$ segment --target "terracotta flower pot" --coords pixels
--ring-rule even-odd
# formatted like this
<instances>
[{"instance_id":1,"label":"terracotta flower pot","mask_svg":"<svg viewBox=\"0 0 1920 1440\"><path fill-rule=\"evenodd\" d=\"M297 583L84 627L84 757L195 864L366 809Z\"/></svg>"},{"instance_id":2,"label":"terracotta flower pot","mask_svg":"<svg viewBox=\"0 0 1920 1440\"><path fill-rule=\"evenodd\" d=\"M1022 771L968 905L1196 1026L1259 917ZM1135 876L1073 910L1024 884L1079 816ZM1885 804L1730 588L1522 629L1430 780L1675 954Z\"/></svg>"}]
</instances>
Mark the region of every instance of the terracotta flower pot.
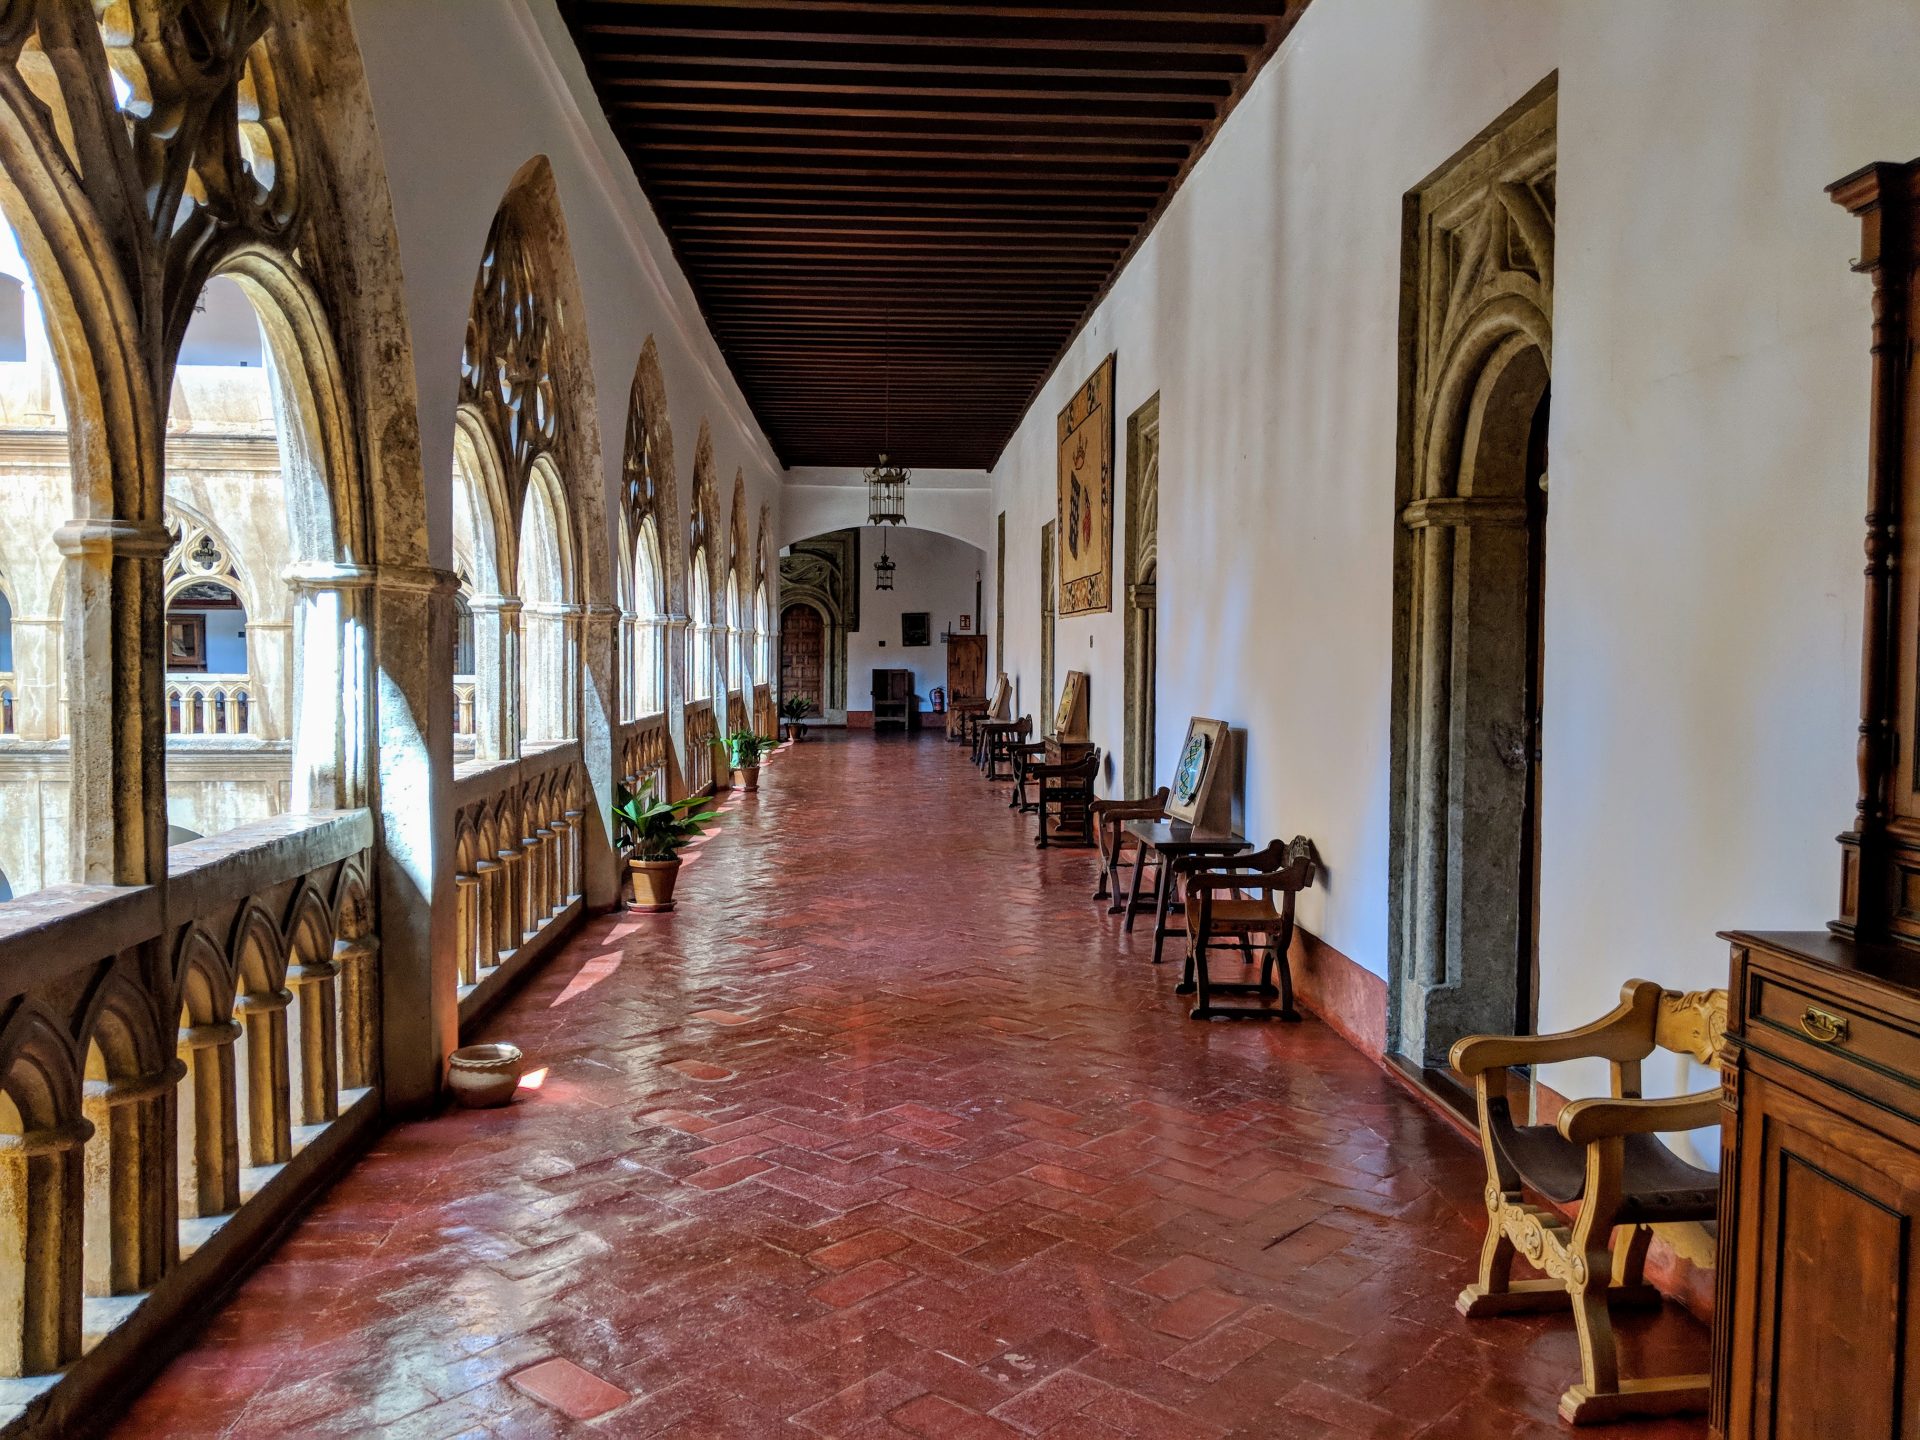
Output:
<instances>
[{"instance_id":1,"label":"terracotta flower pot","mask_svg":"<svg viewBox=\"0 0 1920 1440\"><path fill-rule=\"evenodd\" d=\"M489 1043L455 1049L449 1058L449 1086L457 1102L467 1108L492 1108L506 1105L512 1101L523 1071L524 1058L520 1048L506 1043Z\"/></svg>"},{"instance_id":2,"label":"terracotta flower pot","mask_svg":"<svg viewBox=\"0 0 1920 1440\"><path fill-rule=\"evenodd\" d=\"M798 721L788 721L785 725L787 740L792 743L797 743L803 739L804 733L804 728Z\"/></svg>"},{"instance_id":3,"label":"terracotta flower pot","mask_svg":"<svg viewBox=\"0 0 1920 1440\"><path fill-rule=\"evenodd\" d=\"M676 857L666 860L628 860L634 908L646 912L662 912L671 910L674 905L674 892L682 860Z\"/></svg>"},{"instance_id":4,"label":"terracotta flower pot","mask_svg":"<svg viewBox=\"0 0 1920 1440\"><path fill-rule=\"evenodd\" d=\"M748 792L755 792L758 788L760 768L758 764L748 766L736 767L733 771L733 788Z\"/></svg>"}]
</instances>

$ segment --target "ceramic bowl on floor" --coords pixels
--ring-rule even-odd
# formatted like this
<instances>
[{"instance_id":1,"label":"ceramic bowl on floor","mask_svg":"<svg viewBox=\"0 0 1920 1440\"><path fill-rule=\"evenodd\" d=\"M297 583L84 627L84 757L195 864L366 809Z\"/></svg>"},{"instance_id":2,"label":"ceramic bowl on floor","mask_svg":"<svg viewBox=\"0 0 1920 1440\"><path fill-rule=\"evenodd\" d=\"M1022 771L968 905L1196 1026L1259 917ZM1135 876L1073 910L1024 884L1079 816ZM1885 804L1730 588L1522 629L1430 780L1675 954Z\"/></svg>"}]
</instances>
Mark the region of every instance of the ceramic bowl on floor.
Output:
<instances>
[{"instance_id":1,"label":"ceramic bowl on floor","mask_svg":"<svg viewBox=\"0 0 1920 1440\"><path fill-rule=\"evenodd\" d=\"M524 1056L518 1047L505 1043L488 1043L459 1048L449 1058L449 1084L457 1101L467 1108L490 1108L506 1105L512 1100L524 1068Z\"/></svg>"}]
</instances>

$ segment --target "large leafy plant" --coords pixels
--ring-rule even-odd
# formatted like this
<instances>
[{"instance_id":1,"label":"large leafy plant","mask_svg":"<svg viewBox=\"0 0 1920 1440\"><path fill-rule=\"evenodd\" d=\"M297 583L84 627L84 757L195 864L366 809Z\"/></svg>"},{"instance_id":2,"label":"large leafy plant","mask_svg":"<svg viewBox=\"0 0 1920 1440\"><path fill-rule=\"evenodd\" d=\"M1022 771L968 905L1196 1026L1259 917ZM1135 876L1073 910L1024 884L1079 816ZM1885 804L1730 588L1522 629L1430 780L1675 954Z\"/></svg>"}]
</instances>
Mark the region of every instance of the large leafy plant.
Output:
<instances>
[{"instance_id":1,"label":"large leafy plant","mask_svg":"<svg viewBox=\"0 0 1920 1440\"><path fill-rule=\"evenodd\" d=\"M734 730L727 735L723 742L732 769L742 769L758 765L765 753L774 748L778 741L773 737L760 735L749 730Z\"/></svg>"},{"instance_id":2,"label":"large leafy plant","mask_svg":"<svg viewBox=\"0 0 1920 1440\"><path fill-rule=\"evenodd\" d=\"M634 859L660 861L675 859L681 846L699 837L717 815L706 796L695 796L677 801L664 801L654 798L652 786L648 783L637 794L620 787L613 812L622 844L630 847Z\"/></svg>"},{"instance_id":3,"label":"large leafy plant","mask_svg":"<svg viewBox=\"0 0 1920 1440\"><path fill-rule=\"evenodd\" d=\"M788 723L797 724L814 711L813 701L801 696L790 696L783 700L779 707L779 713Z\"/></svg>"}]
</instances>

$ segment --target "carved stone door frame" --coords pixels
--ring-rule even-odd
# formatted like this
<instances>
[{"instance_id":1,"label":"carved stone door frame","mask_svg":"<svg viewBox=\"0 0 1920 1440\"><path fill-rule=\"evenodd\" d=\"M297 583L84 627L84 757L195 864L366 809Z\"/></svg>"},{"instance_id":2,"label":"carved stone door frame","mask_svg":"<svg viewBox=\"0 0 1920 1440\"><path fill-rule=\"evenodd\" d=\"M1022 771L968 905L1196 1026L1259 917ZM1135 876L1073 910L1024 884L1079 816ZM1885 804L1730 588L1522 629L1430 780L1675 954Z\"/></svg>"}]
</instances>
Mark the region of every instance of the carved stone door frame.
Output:
<instances>
[{"instance_id":1,"label":"carved stone door frame","mask_svg":"<svg viewBox=\"0 0 1920 1440\"><path fill-rule=\"evenodd\" d=\"M1041 625L1040 692L1037 705L1040 734L1048 734L1052 729L1056 648L1056 622L1057 612L1055 535L1057 522L1049 521L1042 526L1040 552Z\"/></svg>"},{"instance_id":2,"label":"carved stone door frame","mask_svg":"<svg viewBox=\"0 0 1920 1440\"><path fill-rule=\"evenodd\" d=\"M1468 1032L1511 1030L1519 994L1519 957L1526 911L1529 773L1537 717L1527 712L1530 444L1550 379L1557 96L1552 76L1405 198L1401 408L1396 502L1390 926L1393 960L1389 1002L1389 1049L1418 1065L1439 1064L1453 1041Z\"/></svg>"},{"instance_id":3,"label":"carved stone door frame","mask_svg":"<svg viewBox=\"0 0 1920 1440\"><path fill-rule=\"evenodd\" d=\"M1157 657L1157 539L1160 444L1160 397L1157 393L1128 418L1126 529L1123 581L1126 600L1123 666L1124 704L1124 796L1148 796L1154 791Z\"/></svg>"}]
</instances>

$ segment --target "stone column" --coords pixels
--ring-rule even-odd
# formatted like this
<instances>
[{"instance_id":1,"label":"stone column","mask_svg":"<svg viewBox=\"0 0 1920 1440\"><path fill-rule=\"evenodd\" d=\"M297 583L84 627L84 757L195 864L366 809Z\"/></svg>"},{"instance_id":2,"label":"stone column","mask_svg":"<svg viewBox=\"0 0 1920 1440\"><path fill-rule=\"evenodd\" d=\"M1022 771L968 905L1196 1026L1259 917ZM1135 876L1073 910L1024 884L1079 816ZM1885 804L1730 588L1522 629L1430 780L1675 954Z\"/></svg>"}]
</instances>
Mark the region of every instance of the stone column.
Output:
<instances>
[{"instance_id":1,"label":"stone column","mask_svg":"<svg viewBox=\"0 0 1920 1440\"><path fill-rule=\"evenodd\" d=\"M519 680L521 663L522 609L519 600L500 596L475 596L468 601L474 624L475 682L474 755L479 760L510 759L519 754L520 728Z\"/></svg>"},{"instance_id":2,"label":"stone column","mask_svg":"<svg viewBox=\"0 0 1920 1440\"><path fill-rule=\"evenodd\" d=\"M339 973L340 1016L339 1059L341 1089L356 1090L373 1086L377 1074L378 1032L376 1001L379 977L376 968L381 949L380 941L370 934L335 940L332 954Z\"/></svg>"},{"instance_id":3,"label":"stone column","mask_svg":"<svg viewBox=\"0 0 1920 1440\"><path fill-rule=\"evenodd\" d=\"M681 762L688 754L685 714L689 695L689 617L682 613L663 617L659 627L659 639L665 651L662 663L665 685L662 701L669 735L667 794L659 798L682 799L690 790L686 766Z\"/></svg>"},{"instance_id":4,"label":"stone column","mask_svg":"<svg viewBox=\"0 0 1920 1440\"><path fill-rule=\"evenodd\" d=\"M558 908L554 900L559 889L558 876L560 858L557 843L558 833L550 822L543 820L534 828L539 855L539 862L537 867L538 891L531 918L535 929L543 928Z\"/></svg>"},{"instance_id":5,"label":"stone column","mask_svg":"<svg viewBox=\"0 0 1920 1440\"><path fill-rule=\"evenodd\" d=\"M465 987L478 982L478 947L481 878L478 874L457 871L454 878L456 888L457 950L459 958L459 983Z\"/></svg>"},{"instance_id":6,"label":"stone column","mask_svg":"<svg viewBox=\"0 0 1920 1440\"><path fill-rule=\"evenodd\" d=\"M325 1124L338 1116L339 1073L335 999L338 966L331 957L289 965L287 977L296 1001L293 1015L300 1061L298 1116L301 1125Z\"/></svg>"},{"instance_id":7,"label":"stone column","mask_svg":"<svg viewBox=\"0 0 1920 1440\"><path fill-rule=\"evenodd\" d=\"M174 539L157 517L72 519L52 536L65 560L65 663L70 741L69 878L82 883L132 885L158 883L164 874L166 845L164 754L166 727L162 646L164 609L162 567ZM151 486L153 508L158 511L160 487L156 475Z\"/></svg>"},{"instance_id":8,"label":"stone column","mask_svg":"<svg viewBox=\"0 0 1920 1440\"><path fill-rule=\"evenodd\" d=\"M475 983L486 971L499 963L497 953L498 917L501 863L495 859L482 858L476 862L477 894L476 930L471 965Z\"/></svg>"},{"instance_id":9,"label":"stone column","mask_svg":"<svg viewBox=\"0 0 1920 1440\"><path fill-rule=\"evenodd\" d=\"M291 990L283 988L257 994L241 994L235 1006L246 1032L246 1074L245 1078L249 1163L256 1166L279 1164L291 1159L290 1081L286 1011L293 998Z\"/></svg>"},{"instance_id":10,"label":"stone column","mask_svg":"<svg viewBox=\"0 0 1920 1440\"><path fill-rule=\"evenodd\" d=\"M578 836L579 874L566 871L568 883L560 887L560 904L565 905L570 892L582 894L587 911L607 911L617 903L618 873L611 818L619 769L616 748L619 708L619 631L623 613L615 606L593 605L581 616L582 689L579 733L586 794L580 812Z\"/></svg>"},{"instance_id":11,"label":"stone column","mask_svg":"<svg viewBox=\"0 0 1920 1440\"><path fill-rule=\"evenodd\" d=\"M103 1224L107 1243L88 1257L85 1292L97 1295L131 1295L152 1288L178 1261L178 1200L175 1182L174 1113L177 1086L186 1073L186 1065L176 1057L151 1074L86 1082L84 1098L97 1139L84 1150L90 1190L97 1191L102 1205L88 1205L89 1221Z\"/></svg>"},{"instance_id":12,"label":"stone column","mask_svg":"<svg viewBox=\"0 0 1920 1440\"><path fill-rule=\"evenodd\" d=\"M296 647L294 622L248 618L246 625L249 691L247 734L257 739L278 740L291 738L291 722L298 697L294 687L300 667L295 666L294 655L300 654L304 666L306 652Z\"/></svg>"},{"instance_id":13,"label":"stone column","mask_svg":"<svg viewBox=\"0 0 1920 1440\"><path fill-rule=\"evenodd\" d=\"M370 791L369 708L373 695L367 624L375 572L368 567L327 562L300 562L282 573L293 593L293 643L297 660L292 667L290 716L271 723L293 739L293 789L291 807L295 812L347 808L367 803Z\"/></svg>"},{"instance_id":14,"label":"stone column","mask_svg":"<svg viewBox=\"0 0 1920 1440\"><path fill-rule=\"evenodd\" d=\"M524 931L523 866L523 850L518 842L509 840L498 853L501 869L499 879L499 904L496 909L496 964L503 962L521 946ZM518 823L510 818L502 823L514 824Z\"/></svg>"},{"instance_id":15,"label":"stone column","mask_svg":"<svg viewBox=\"0 0 1920 1440\"><path fill-rule=\"evenodd\" d=\"M56 1371L80 1356L82 1344L82 1149L94 1130L84 1118L76 1117L60 1125L18 1134L0 1134L0 1232L18 1238L19 1254L0 1255L0 1375L35 1375Z\"/></svg>"},{"instance_id":16,"label":"stone column","mask_svg":"<svg viewBox=\"0 0 1920 1440\"><path fill-rule=\"evenodd\" d=\"M12 624L14 692L14 735L23 740L45 741L59 738L65 729L61 706L61 686L63 671L63 623L59 617L15 613Z\"/></svg>"},{"instance_id":17,"label":"stone column","mask_svg":"<svg viewBox=\"0 0 1920 1440\"><path fill-rule=\"evenodd\" d=\"M449 570L382 563L372 595L372 691L375 782L371 798L379 835L372 862L374 912L365 923L378 931L378 970L367 960L346 969L345 993L366 1025L370 1050L363 1063L348 1067L350 1076L369 1084L376 1074L388 1114L419 1113L431 1104L441 1088L445 1056L459 1043L453 906L452 701L451 684L455 576Z\"/></svg>"},{"instance_id":18,"label":"stone column","mask_svg":"<svg viewBox=\"0 0 1920 1440\"><path fill-rule=\"evenodd\" d=\"M188 1112L179 1119L183 1128L178 1147L181 1209L194 1217L211 1217L237 1209L240 1202L240 1161L234 1045L244 1031L240 1022L229 1020L181 1028L178 1045L186 1052L190 1078Z\"/></svg>"}]
</instances>

